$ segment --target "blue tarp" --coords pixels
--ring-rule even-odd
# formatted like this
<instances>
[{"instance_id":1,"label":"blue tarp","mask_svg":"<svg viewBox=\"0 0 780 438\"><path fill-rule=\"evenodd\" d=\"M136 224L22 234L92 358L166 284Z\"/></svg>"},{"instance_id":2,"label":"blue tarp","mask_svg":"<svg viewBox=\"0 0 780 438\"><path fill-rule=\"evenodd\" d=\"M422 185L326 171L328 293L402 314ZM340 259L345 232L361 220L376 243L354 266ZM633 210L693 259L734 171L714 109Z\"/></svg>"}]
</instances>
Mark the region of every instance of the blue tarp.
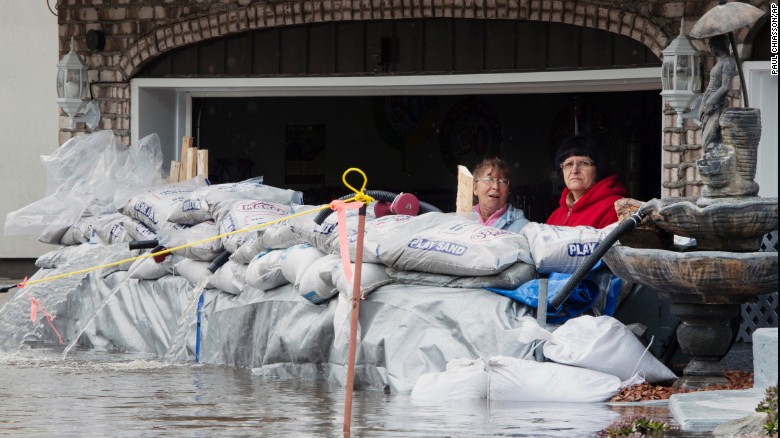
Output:
<instances>
[{"instance_id":1,"label":"blue tarp","mask_svg":"<svg viewBox=\"0 0 780 438\"><path fill-rule=\"evenodd\" d=\"M581 315L595 306L601 307L594 309L599 314L613 316L622 281L613 274L600 260L576 287L573 292L560 308L553 308L550 303L561 290L572 274L558 273L550 273L548 281L548 305L547 322L556 324L562 323L571 318ZM525 304L538 309L539 279L535 279L527 282L515 289L486 288L487 289ZM602 294L604 299L598 300Z\"/></svg>"}]
</instances>

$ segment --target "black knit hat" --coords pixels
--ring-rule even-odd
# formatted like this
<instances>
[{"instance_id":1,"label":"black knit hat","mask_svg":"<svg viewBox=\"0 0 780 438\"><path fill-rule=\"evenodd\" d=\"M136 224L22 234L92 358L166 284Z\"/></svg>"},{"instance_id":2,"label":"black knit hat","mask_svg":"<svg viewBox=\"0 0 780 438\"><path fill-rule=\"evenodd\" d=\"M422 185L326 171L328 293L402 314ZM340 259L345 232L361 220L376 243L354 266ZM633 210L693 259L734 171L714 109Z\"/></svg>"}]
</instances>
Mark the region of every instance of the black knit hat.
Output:
<instances>
[{"instance_id":1,"label":"black knit hat","mask_svg":"<svg viewBox=\"0 0 780 438\"><path fill-rule=\"evenodd\" d=\"M595 163L596 169L596 181L599 181L610 174L609 164L602 145L596 138L588 136L576 135L566 139L562 142L555 155L555 166L562 177L562 170L560 166L566 159L572 156L584 156L590 158Z\"/></svg>"}]
</instances>

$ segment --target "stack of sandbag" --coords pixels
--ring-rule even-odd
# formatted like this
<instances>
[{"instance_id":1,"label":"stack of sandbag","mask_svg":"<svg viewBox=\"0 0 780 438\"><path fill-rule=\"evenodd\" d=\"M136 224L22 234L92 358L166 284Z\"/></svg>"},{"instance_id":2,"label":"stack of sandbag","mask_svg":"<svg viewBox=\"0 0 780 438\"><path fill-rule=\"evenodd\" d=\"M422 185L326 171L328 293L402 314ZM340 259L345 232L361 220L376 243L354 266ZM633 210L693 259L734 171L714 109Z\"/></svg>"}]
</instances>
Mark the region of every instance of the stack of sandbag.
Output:
<instances>
[{"instance_id":1,"label":"stack of sandbag","mask_svg":"<svg viewBox=\"0 0 780 438\"><path fill-rule=\"evenodd\" d=\"M245 287L249 264L259 253L278 247L287 248L300 241L291 231L286 219L300 207L302 196L300 192L263 185L261 177L237 183L210 185L200 176L190 180L168 184L130 197L119 210L132 225L135 240L157 240L160 246L173 251L162 260L150 258L139 259L130 270L131 278L156 279L163 275L181 275L194 284L207 277L209 281L207 285L232 294L240 294ZM226 251L236 255L212 274L209 270L210 263ZM275 244L271 249L261 244L266 227L275 229L270 235ZM262 227L267 223L274 223L274 226Z\"/></svg>"},{"instance_id":2,"label":"stack of sandbag","mask_svg":"<svg viewBox=\"0 0 780 438\"><path fill-rule=\"evenodd\" d=\"M65 246L78 245L89 242L94 243L111 244L131 241L133 238L128 232L122 220L126 217L120 213L105 214L92 216L83 216L67 229L61 237L59 244Z\"/></svg>"},{"instance_id":3,"label":"stack of sandbag","mask_svg":"<svg viewBox=\"0 0 780 438\"><path fill-rule=\"evenodd\" d=\"M362 261L366 263L379 263L389 268L389 273L403 282L426 285L445 285L455 287L472 287L511 283L515 286L534 277L533 262L525 236L468 221L451 214L431 212L416 216L393 215L367 220L363 242L364 246ZM304 240L324 253L339 254L341 243L347 244L350 261L355 262L356 221L347 216L346 238L340 238L337 224L327 221L320 225L310 223L292 227ZM519 262L528 266L514 270L502 279L498 275ZM479 281L467 280L475 277L485 277ZM491 277L500 283L492 283L487 277Z\"/></svg>"},{"instance_id":4,"label":"stack of sandbag","mask_svg":"<svg viewBox=\"0 0 780 438\"><path fill-rule=\"evenodd\" d=\"M558 363L586 368L611 374L625 381L637 376L650 383L657 383L676 379L676 375L667 367L650 353L647 347L642 344L628 327L612 317L606 316L593 317L586 315L568 321L550 334L543 347L544 357Z\"/></svg>"},{"instance_id":5,"label":"stack of sandbag","mask_svg":"<svg viewBox=\"0 0 780 438\"><path fill-rule=\"evenodd\" d=\"M516 262L533 263L526 238L522 235L479 224L448 213L429 212L418 216L392 215L374 219L368 214L365 228L363 262L379 262L396 270L412 271L464 276L480 276L496 274ZM329 254L339 254L341 241L348 245L350 260L354 262L357 227L356 214L347 214L346 238L340 239L338 224L329 218L320 225L309 223L297 224L292 228L308 243Z\"/></svg>"},{"instance_id":6,"label":"stack of sandbag","mask_svg":"<svg viewBox=\"0 0 780 438\"><path fill-rule=\"evenodd\" d=\"M532 263L526 239L521 235L468 221L452 215L440 213L427 213L395 227L392 233L382 233L377 239L376 252L375 256L387 266L399 270L413 271L462 276L478 276L493 275L507 268L517 262Z\"/></svg>"},{"instance_id":7,"label":"stack of sandbag","mask_svg":"<svg viewBox=\"0 0 780 438\"><path fill-rule=\"evenodd\" d=\"M647 381L657 383L676 379L676 375L648 352L646 348L626 326L609 316L582 316L568 321L551 333L541 328L524 331L522 342L527 342L532 339L544 339L543 351L547 361L539 362L502 356L492 357L485 361L481 359L464 359L449 362L443 372L422 374L414 386L411 397L423 400L449 400L471 398L486 398L492 400L572 402L598 402L608 400L623 387Z\"/></svg>"},{"instance_id":8,"label":"stack of sandbag","mask_svg":"<svg viewBox=\"0 0 780 438\"><path fill-rule=\"evenodd\" d=\"M75 228L99 237L106 243L124 240L157 240L162 247L175 249L175 257L169 256L164 264L150 258L139 261L130 276L151 280L167 274L183 275L193 284L208 275L208 263L227 250L231 258L212 278L210 285L238 295L247 284L265 291L290 282L303 297L314 304L324 303L339 292L351 293L352 285L346 280L340 289L334 279L334 268L341 265L339 259L343 245L351 263L356 261L358 210L347 210L341 225L338 214L330 214L320 225L313 221L317 207L302 205L302 193L263 185L261 177L238 183L211 185L201 176L190 180L165 185L133 195L118 209L121 214L105 218L84 219ZM372 285L394 281L406 284L463 288L514 288L536 278L537 272L562 267L555 259L565 247L591 248L588 239L603 237L604 232L586 227L549 227L531 222L521 233L513 233L476 223L452 214L430 212L417 216L389 215L376 218L370 205L367 210L362 261L373 278ZM579 242L567 242L565 238L548 236L553 232L575 234ZM86 241L73 232L72 243ZM571 259L581 262L582 250ZM563 270L572 270L577 266L570 263Z\"/></svg>"}]
</instances>

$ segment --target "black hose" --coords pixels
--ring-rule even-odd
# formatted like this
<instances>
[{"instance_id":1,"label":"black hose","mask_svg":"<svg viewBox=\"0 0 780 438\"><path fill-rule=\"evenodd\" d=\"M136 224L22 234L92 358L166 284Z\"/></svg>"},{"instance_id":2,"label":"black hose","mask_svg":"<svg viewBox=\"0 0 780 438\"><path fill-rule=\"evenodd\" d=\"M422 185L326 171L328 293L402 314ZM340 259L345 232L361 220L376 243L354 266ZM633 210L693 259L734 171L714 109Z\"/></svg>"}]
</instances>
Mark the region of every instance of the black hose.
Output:
<instances>
[{"instance_id":1,"label":"black hose","mask_svg":"<svg viewBox=\"0 0 780 438\"><path fill-rule=\"evenodd\" d=\"M158 240L155 239L151 240L129 241L129 250L145 249L154 248L158 246Z\"/></svg>"},{"instance_id":2,"label":"black hose","mask_svg":"<svg viewBox=\"0 0 780 438\"><path fill-rule=\"evenodd\" d=\"M18 284L13 284L15 285L1 286L0 287L0 293L5 293L10 291L10 290L19 286Z\"/></svg>"},{"instance_id":3,"label":"black hose","mask_svg":"<svg viewBox=\"0 0 780 438\"><path fill-rule=\"evenodd\" d=\"M640 210L622 222L600 242L593 252L583 262L583 264L578 267L562 288L550 302L550 306L554 309L558 310L574 291L576 287L603 256L623 234L634 229L642 220L645 214L640 207Z\"/></svg>"},{"instance_id":4,"label":"black hose","mask_svg":"<svg viewBox=\"0 0 780 438\"><path fill-rule=\"evenodd\" d=\"M393 202L398 195L397 193L380 190L365 190L365 194L381 202ZM436 212L441 212L441 209L423 201L419 201L419 213ZM317 224L321 224L334 210L329 209L321 210L314 219ZM345 200L354 196L354 194L348 194L337 199L340 200Z\"/></svg>"},{"instance_id":5,"label":"black hose","mask_svg":"<svg viewBox=\"0 0 780 438\"><path fill-rule=\"evenodd\" d=\"M223 252L216 258L215 258L207 268L212 274L214 273L223 265L228 261L231 254L228 250Z\"/></svg>"}]
</instances>

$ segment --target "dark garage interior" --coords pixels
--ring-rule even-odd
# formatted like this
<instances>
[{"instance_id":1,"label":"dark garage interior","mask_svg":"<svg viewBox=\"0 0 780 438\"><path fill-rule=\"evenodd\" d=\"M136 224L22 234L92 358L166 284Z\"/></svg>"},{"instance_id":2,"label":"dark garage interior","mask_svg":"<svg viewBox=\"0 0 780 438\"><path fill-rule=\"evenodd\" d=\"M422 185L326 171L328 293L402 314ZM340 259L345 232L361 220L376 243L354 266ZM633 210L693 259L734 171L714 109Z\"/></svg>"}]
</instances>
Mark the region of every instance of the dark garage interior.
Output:
<instances>
[{"instance_id":1,"label":"dark garage interior","mask_svg":"<svg viewBox=\"0 0 780 438\"><path fill-rule=\"evenodd\" d=\"M554 151L564 138L577 132L596 136L604 143L609 153L613 170L620 174L632 197L642 200L660 197L661 163L661 99L658 90L628 92L418 96L273 97L222 97L194 98L192 124L196 145L209 150L209 177L212 183L234 182L262 175L266 184L301 190L307 204L323 204L348 193L340 180L343 172L350 167L357 167L367 172L369 189L411 193L445 211L454 211L457 165L472 166L486 156L500 156L513 167L511 202L523 208L532 220L543 222L555 207L563 185L553 166Z\"/></svg>"}]
</instances>

